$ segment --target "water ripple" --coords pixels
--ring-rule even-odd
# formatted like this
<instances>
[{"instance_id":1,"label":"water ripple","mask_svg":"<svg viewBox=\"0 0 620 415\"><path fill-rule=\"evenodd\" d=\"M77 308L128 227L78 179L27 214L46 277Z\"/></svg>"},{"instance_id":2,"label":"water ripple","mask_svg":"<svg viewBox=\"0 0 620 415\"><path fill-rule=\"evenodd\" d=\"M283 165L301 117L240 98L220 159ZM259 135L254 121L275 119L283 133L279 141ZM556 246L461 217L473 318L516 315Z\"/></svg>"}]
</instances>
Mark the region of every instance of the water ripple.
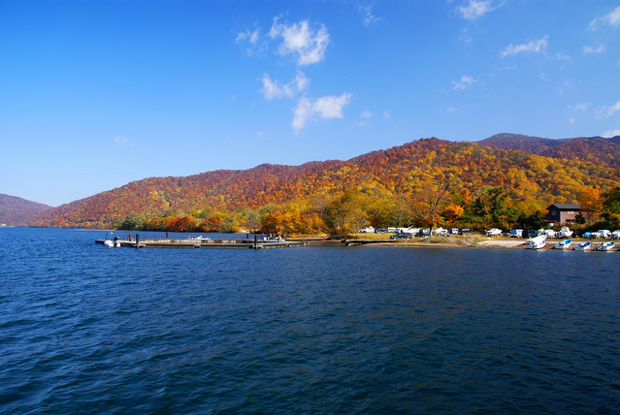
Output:
<instances>
[{"instance_id":1,"label":"water ripple","mask_svg":"<svg viewBox=\"0 0 620 415\"><path fill-rule=\"evenodd\" d=\"M0 234L0 257L2 261L0 308L0 413L207 413L480 413L619 413L620 402L620 282L616 274L620 256L508 250L312 247L287 250L154 250L109 249L92 244L97 232L4 229Z\"/></svg>"}]
</instances>

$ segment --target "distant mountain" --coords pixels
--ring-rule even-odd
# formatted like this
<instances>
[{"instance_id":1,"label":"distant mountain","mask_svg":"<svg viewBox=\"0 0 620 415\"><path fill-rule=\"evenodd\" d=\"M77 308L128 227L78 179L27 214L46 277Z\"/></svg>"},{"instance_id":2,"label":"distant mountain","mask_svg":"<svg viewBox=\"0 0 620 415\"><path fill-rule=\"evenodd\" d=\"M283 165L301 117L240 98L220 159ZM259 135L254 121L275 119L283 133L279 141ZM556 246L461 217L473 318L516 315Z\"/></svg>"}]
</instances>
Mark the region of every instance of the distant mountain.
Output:
<instances>
[{"instance_id":1,"label":"distant mountain","mask_svg":"<svg viewBox=\"0 0 620 415\"><path fill-rule=\"evenodd\" d=\"M600 137L583 137L567 139L552 139L513 134L499 134L483 140L476 142L481 145L508 150L518 150L526 153L539 155L547 157L584 161L607 167L620 168L620 135L609 139Z\"/></svg>"},{"instance_id":2,"label":"distant mountain","mask_svg":"<svg viewBox=\"0 0 620 415\"><path fill-rule=\"evenodd\" d=\"M17 197L1 194L0 195L0 224L5 224L9 226L21 226L25 225L31 221L39 214L44 211L51 208L51 206L30 201Z\"/></svg>"},{"instance_id":3,"label":"distant mountain","mask_svg":"<svg viewBox=\"0 0 620 415\"><path fill-rule=\"evenodd\" d=\"M284 204L290 201L305 201L316 205L323 198L353 190L389 198L400 195L409 197L416 191L437 180L448 182L454 192L467 199L484 185L503 186L513 204L541 209L552 203L573 203L584 186L612 187L620 181L620 171L612 166L616 161L612 154L607 163L599 152L593 158L596 162L586 161L588 154L566 145L572 142L557 143L553 140L512 135L500 135L478 143L445 141L434 138L418 140L385 150L379 150L344 161L311 162L298 166L289 166L264 164L248 170L219 170L186 177L165 177L145 179L43 212L32 225L59 227L103 227L133 212L151 216L172 215L202 210L206 208L231 211L248 208L254 209L269 203ZM541 156L534 152L558 151L562 150L567 157ZM615 142L600 138L589 148L596 149L604 143L614 146ZM526 150L513 150L517 145Z\"/></svg>"}]
</instances>

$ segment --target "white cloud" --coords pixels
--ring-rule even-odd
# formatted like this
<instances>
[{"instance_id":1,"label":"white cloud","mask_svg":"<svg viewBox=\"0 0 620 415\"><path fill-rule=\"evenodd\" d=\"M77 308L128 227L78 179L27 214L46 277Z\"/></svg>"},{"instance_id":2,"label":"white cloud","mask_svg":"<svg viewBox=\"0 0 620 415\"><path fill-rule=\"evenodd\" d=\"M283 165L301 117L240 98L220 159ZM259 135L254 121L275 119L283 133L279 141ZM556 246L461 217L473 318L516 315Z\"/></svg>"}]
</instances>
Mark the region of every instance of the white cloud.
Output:
<instances>
[{"instance_id":1,"label":"white cloud","mask_svg":"<svg viewBox=\"0 0 620 415\"><path fill-rule=\"evenodd\" d=\"M582 48L583 54L596 54L604 52L606 49L606 48L605 44L601 44L598 48L596 48L589 46L585 46Z\"/></svg>"},{"instance_id":2,"label":"white cloud","mask_svg":"<svg viewBox=\"0 0 620 415\"><path fill-rule=\"evenodd\" d=\"M365 27L369 27L377 23L382 21L382 19L374 15L372 10L372 6L360 6L358 11L362 14L363 18L363 24Z\"/></svg>"},{"instance_id":3,"label":"white cloud","mask_svg":"<svg viewBox=\"0 0 620 415\"><path fill-rule=\"evenodd\" d=\"M536 40L531 41L527 43L516 45L510 44L509 46L502 50L500 54L502 58L508 56L526 52L534 52L536 53L544 51L548 45L548 35L545 35L543 38Z\"/></svg>"},{"instance_id":4,"label":"white cloud","mask_svg":"<svg viewBox=\"0 0 620 415\"><path fill-rule=\"evenodd\" d=\"M236 40L238 42L243 41L247 41L252 44L256 44L258 42L259 36L259 29L256 29L253 31L248 30L238 33Z\"/></svg>"},{"instance_id":5,"label":"white cloud","mask_svg":"<svg viewBox=\"0 0 620 415\"><path fill-rule=\"evenodd\" d=\"M365 110L361 113L361 117L364 118L370 118L374 115L373 114L371 111Z\"/></svg>"},{"instance_id":6,"label":"white cloud","mask_svg":"<svg viewBox=\"0 0 620 415\"><path fill-rule=\"evenodd\" d=\"M469 76L465 75L464 74L459 82L452 82L453 86L453 90L460 91L460 90L464 90L468 88L474 83L477 81L473 78Z\"/></svg>"},{"instance_id":7,"label":"white cloud","mask_svg":"<svg viewBox=\"0 0 620 415\"><path fill-rule=\"evenodd\" d=\"M386 110L383 113L383 119L391 119L392 117L392 116L391 112L390 112Z\"/></svg>"},{"instance_id":8,"label":"white cloud","mask_svg":"<svg viewBox=\"0 0 620 415\"><path fill-rule=\"evenodd\" d=\"M601 23L605 23L610 25L616 27L620 26L620 5L608 14L600 18L594 19L590 24L590 28L594 28Z\"/></svg>"},{"instance_id":9,"label":"white cloud","mask_svg":"<svg viewBox=\"0 0 620 415\"><path fill-rule=\"evenodd\" d=\"M616 136L620 136L620 129L615 129L617 130L608 130L604 132L601 136L605 138L611 138Z\"/></svg>"},{"instance_id":10,"label":"white cloud","mask_svg":"<svg viewBox=\"0 0 620 415\"><path fill-rule=\"evenodd\" d=\"M325 119L343 118L342 108L350 102L352 94L346 93L340 96L326 96L314 100L304 97L300 99L297 106L294 111L294 115L292 125L295 133L304 128L308 121L316 118Z\"/></svg>"},{"instance_id":11,"label":"white cloud","mask_svg":"<svg viewBox=\"0 0 620 415\"><path fill-rule=\"evenodd\" d=\"M261 29L257 28L253 30L247 30L243 32L238 33L235 41L238 43L247 42L251 46L246 49L247 56L251 56L258 52L262 52L266 48L266 44L260 42L260 30Z\"/></svg>"},{"instance_id":12,"label":"white cloud","mask_svg":"<svg viewBox=\"0 0 620 415\"><path fill-rule=\"evenodd\" d=\"M115 143L120 145L124 144L128 142L128 138L121 136L117 136L114 141L115 141Z\"/></svg>"},{"instance_id":13,"label":"white cloud","mask_svg":"<svg viewBox=\"0 0 620 415\"><path fill-rule=\"evenodd\" d=\"M495 9L491 5L491 1L483 0L469 0L469 4L465 6L456 7L456 11L461 14L462 17L468 20L474 20Z\"/></svg>"},{"instance_id":14,"label":"white cloud","mask_svg":"<svg viewBox=\"0 0 620 415\"><path fill-rule=\"evenodd\" d=\"M273 39L281 37L283 42L279 45L278 52L281 55L297 55L297 65L302 66L320 62L324 59L325 51L329 43L329 35L325 26L321 24L316 30L312 30L309 25L308 21L302 21L290 25L278 23L278 18L274 18L274 22L268 35Z\"/></svg>"},{"instance_id":15,"label":"white cloud","mask_svg":"<svg viewBox=\"0 0 620 415\"><path fill-rule=\"evenodd\" d=\"M284 85L282 85L277 81L272 81L268 74L264 74L262 79L263 87L260 92L264 94L266 100L270 100L278 98L286 98L284 97L292 98L297 94L306 90L310 82L303 72L298 71L296 75L295 79Z\"/></svg>"},{"instance_id":16,"label":"white cloud","mask_svg":"<svg viewBox=\"0 0 620 415\"><path fill-rule=\"evenodd\" d=\"M590 106L586 103L581 103L576 105L572 108L576 111L587 111L589 107Z\"/></svg>"},{"instance_id":17,"label":"white cloud","mask_svg":"<svg viewBox=\"0 0 620 415\"><path fill-rule=\"evenodd\" d=\"M614 105L608 106L604 106L599 109L597 113L597 118L609 118L613 116L616 112L620 111L620 101L617 101Z\"/></svg>"}]
</instances>

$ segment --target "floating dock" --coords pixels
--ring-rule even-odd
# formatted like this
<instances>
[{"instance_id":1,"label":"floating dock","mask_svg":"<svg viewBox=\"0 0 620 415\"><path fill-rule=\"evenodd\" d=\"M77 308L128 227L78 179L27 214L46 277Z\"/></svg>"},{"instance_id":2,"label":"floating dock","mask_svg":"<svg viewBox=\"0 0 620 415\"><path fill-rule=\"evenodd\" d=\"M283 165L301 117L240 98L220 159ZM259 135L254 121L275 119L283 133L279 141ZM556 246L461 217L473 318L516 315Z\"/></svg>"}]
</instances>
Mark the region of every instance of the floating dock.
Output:
<instances>
[{"instance_id":1,"label":"floating dock","mask_svg":"<svg viewBox=\"0 0 620 415\"><path fill-rule=\"evenodd\" d=\"M141 239L139 234L136 234L135 240L123 239L118 239L114 240L108 239L98 239L94 243L105 245L107 241L117 247L146 248L203 248L238 249L259 249L282 248L307 246L308 242L287 241L282 239L271 239L256 237L253 239L229 239L231 240L204 238L204 237L180 239Z\"/></svg>"}]
</instances>

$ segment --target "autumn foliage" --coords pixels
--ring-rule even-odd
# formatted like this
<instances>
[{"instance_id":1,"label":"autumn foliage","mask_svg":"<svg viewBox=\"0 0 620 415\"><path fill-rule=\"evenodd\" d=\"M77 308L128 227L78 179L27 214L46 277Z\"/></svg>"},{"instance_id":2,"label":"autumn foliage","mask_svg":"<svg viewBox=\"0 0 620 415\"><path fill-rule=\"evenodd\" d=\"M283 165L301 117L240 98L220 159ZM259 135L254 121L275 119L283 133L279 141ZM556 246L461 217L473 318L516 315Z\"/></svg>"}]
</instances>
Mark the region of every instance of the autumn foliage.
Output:
<instances>
[{"instance_id":1,"label":"autumn foliage","mask_svg":"<svg viewBox=\"0 0 620 415\"><path fill-rule=\"evenodd\" d=\"M567 146L562 147L561 157L545 156L512 149L467 142L451 142L432 138L419 140L386 150L376 151L345 161L310 162L300 166L262 165L245 171L219 170L186 177L149 178L44 212L32 225L39 226L100 228L123 225L131 215L140 215L137 222L128 221L125 225L143 229L160 230L232 232L242 228L282 234L349 233L365 226L410 225L413 221L423 222L424 203L433 203L427 191L442 185L445 193L436 203L427 221L438 225L468 223L481 227L495 223L512 224L519 218L540 215L551 203L575 203L584 198L589 189L597 189L600 195L620 183L619 169L604 156L595 154L587 158L583 151L570 153ZM620 144L610 140L601 148L619 150Z\"/></svg>"}]
</instances>

